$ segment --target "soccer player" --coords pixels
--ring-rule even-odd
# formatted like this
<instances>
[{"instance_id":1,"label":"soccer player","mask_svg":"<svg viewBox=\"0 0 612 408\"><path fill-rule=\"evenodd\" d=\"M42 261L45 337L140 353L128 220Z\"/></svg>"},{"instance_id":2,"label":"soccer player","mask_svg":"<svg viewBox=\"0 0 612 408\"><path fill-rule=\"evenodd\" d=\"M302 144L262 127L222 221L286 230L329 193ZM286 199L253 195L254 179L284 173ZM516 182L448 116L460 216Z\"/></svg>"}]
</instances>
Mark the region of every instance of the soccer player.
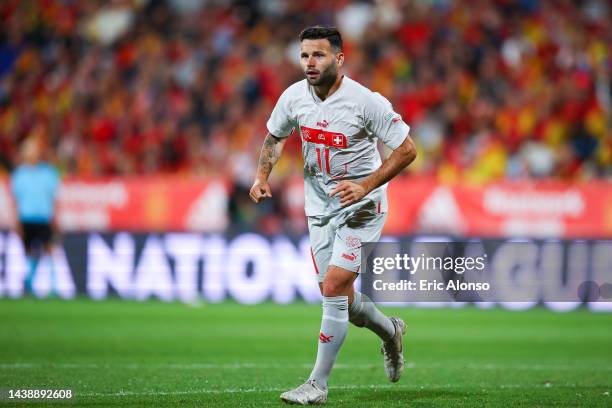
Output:
<instances>
[{"instance_id":1,"label":"soccer player","mask_svg":"<svg viewBox=\"0 0 612 408\"><path fill-rule=\"evenodd\" d=\"M28 267L24 281L25 287L25 292L32 292L32 287L38 265L43 257L48 256L51 278L51 294L56 288L54 263L51 258L53 240L55 228L54 219L56 199L60 183L60 177L56 168L49 163L43 161L44 147L43 141L38 137L32 136L24 142L21 153L22 162L14 171L11 177L11 186L17 207L18 217L18 232L22 239L28 262Z\"/></svg>"},{"instance_id":2,"label":"soccer player","mask_svg":"<svg viewBox=\"0 0 612 408\"><path fill-rule=\"evenodd\" d=\"M328 378L348 329L348 322L370 329L382 339L385 371L390 381L397 382L403 370L402 337L405 332L405 325L402 319L384 316L367 296L354 290L353 284L358 274L361 263L361 242L378 241L387 213L386 183L414 160L417 154L409 134L409 127L393 109L389 101L379 94L371 91L342 73L344 59L342 37L336 28L315 26L307 28L300 33L301 48L300 63L306 78L288 87L280 97L267 123L268 133L263 143L256 177L249 196L257 203L271 196L268 178L283 149L287 138L295 127L301 136L304 167L305 210L308 221L312 255L323 299L323 311L316 362L307 382L280 395L283 401L305 405L326 403L328 391ZM394 151L383 163L377 148L378 138Z\"/></svg>"}]
</instances>

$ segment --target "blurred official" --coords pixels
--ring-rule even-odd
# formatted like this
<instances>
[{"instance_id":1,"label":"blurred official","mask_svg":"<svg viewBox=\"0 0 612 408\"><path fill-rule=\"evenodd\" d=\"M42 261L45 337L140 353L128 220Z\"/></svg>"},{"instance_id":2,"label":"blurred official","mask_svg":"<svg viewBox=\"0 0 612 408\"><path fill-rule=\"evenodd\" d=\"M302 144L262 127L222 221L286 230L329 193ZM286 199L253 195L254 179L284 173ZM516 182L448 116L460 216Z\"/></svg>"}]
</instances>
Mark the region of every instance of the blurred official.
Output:
<instances>
[{"instance_id":1,"label":"blurred official","mask_svg":"<svg viewBox=\"0 0 612 408\"><path fill-rule=\"evenodd\" d=\"M45 144L42 138L34 136L29 138L23 143L20 154L20 163L15 169L11 176L11 186L17 207L18 219L17 231L22 239L27 256L28 266L24 282L26 292L31 292L37 268L41 260L48 256L48 263L51 275L51 294L56 290L55 271L51 256L52 245L56 230L55 225L55 216L56 200L60 182L59 172L53 165L44 160L45 150Z\"/></svg>"}]
</instances>

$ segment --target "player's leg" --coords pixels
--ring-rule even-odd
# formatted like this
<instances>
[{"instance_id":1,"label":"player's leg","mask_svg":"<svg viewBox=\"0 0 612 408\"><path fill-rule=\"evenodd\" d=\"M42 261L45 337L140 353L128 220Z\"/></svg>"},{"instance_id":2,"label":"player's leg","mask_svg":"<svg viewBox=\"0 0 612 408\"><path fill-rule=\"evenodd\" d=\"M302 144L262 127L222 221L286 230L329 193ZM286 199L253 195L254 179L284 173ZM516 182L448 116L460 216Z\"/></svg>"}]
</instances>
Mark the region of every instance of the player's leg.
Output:
<instances>
[{"instance_id":1,"label":"player's leg","mask_svg":"<svg viewBox=\"0 0 612 408\"><path fill-rule=\"evenodd\" d=\"M327 399L328 379L340 349L348 331L348 299L353 290L353 283L357 275L338 266L330 265L327 269L324 280L321 284L323 296L323 309L316 362L307 382L292 390L284 393L280 396L285 402L298 403L303 405L324 403Z\"/></svg>"},{"instance_id":2,"label":"player's leg","mask_svg":"<svg viewBox=\"0 0 612 408\"><path fill-rule=\"evenodd\" d=\"M396 317L388 317L381 312L367 295L355 291L353 303L350 304L349 315L351 323L358 327L366 327L378 335L382 341L381 351L384 357L384 366L386 374L390 381L395 382L399 380L404 368L403 345L403 335L405 334L406 328L404 321Z\"/></svg>"},{"instance_id":3,"label":"player's leg","mask_svg":"<svg viewBox=\"0 0 612 408\"><path fill-rule=\"evenodd\" d=\"M327 382L338 353L347 334L349 317L348 315L349 299L353 292L353 283L357 275L355 273L334 265L330 265L322 284L323 300L323 308L317 356L315 365L309 379L314 381L323 388L327 388Z\"/></svg>"},{"instance_id":4,"label":"player's leg","mask_svg":"<svg viewBox=\"0 0 612 408\"><path fill-rule=\"evenodd\" d=\"M50 296L57 296L57 278L53 256L53 232L50 224L46 224L42 227L41 236L43 243L43 255L47 261L50 275Z\"/></svg>"},{"instance_id":5,"label":"player's leg","mask_svg":"<svg viewBox=\"0 0 612 408\"><path fill-rule=\"evenodd\" d=\"M26 223L21 224L22 241L26 255L27 265L26 273L24 279L25 293L33 293L32 289L36 271L38 267L40 256L39 250L36 247L37 236L36 235L36 228L34 224Z\"/></svg>"},{"instance_id":6,"label":"player's leg","mask_svg":"<svg viewBox=\"0 0 612 408\"><path fill-rule=\"evenodd\" d=\"M399 380L404 366L403 349L402 344L405 325L401 319L394 317L388 317L380 311L368 296L359 292L355 291L349 306L349 321L358 327L365 327L378 335L382 342L382 352L384 356L384 364L386 373L390 381L394 382ZM359 272L361 265L362 250L360 245L364 242L378 242L386 219L386 213L379 213L370 209L363 209L353 214L338 227L330 264L339 265L351 271Z\"/></svg>"},{"instance_id":7,"label":"player's leg","mask_svg":"<svg viewBox=\"0 0 612 408\"><path fill-rule=\"evenodd\" d=\"M395 333L395 327L392 320L381 312L370 298L365 294L355 291L353 302L350 304L349 313L349 318L351 323L358 327L365 327L373 332L384 342L391 340Z\"/></svg>"},{"instance_id":8,"label":"player's leg","mask_svg":"<svg viewBox=\"0 0 612 408\"><path fill-rule=\"evenodd\" d=\"M363 242L375 242L379 240L386 217L386 213L378 213L372 209L363 209L352 214L337 228L331 263L356 273L360 273L362 252L361 246ZM389 341L395 333L395 328L392 320L379 311L375 304L364 294L356 291L350 300L349 316L350 322L359 327L365 327L377 334L383 341Z\"/></svg>"},{"instance_id":9,"label":"player's leg","mask_svg":"<svg viewBox=\"0 0 612 408\"><path fill-rule=\"evenodd\" d=\"M321 217L308 217L308 223L311 248L311 253L315 271L321 287L324 281L327 276L333 241L333 232L328 219ZM327 399L327 387L314 380L310 379L303 384L292 390L282 393L280 397L283 401L290 403L295 403L304 405L325 403ZM319 346L321 345L324 338L320 331L319 338ZM327 303L334 304L334 301L326 302L324 298L323 307L324 311ZM330 342L333 337L329 338Z\"/></svg>"},{"instance_id":10,"label":"player's leg","mask_svg":"<svg viewBox=\"0 0 612 408\"><path fill-rule=\"evenodd\" d=\"M33 284L37 268L39 263L40 257L34 250L27 250L26 253L27 267L26 274L24 279L25 293L33 293Z\"/></svg>"}]
</instances>

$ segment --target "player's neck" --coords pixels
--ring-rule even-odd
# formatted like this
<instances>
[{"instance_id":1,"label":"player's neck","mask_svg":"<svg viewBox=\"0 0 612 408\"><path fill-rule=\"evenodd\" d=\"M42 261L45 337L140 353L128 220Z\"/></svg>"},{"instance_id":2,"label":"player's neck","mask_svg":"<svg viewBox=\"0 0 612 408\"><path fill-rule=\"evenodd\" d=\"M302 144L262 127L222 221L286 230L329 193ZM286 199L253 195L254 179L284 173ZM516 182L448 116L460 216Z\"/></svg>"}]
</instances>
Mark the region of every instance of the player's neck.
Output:
<instances>
[{"instance_id":1,"label":"player's neck","mask_svg":"<svg viewBox=\"0 0 612 408\"><path fill-rule=\"evenodd\" d=\"M336 80L330 85L313 86L316 95L323 101L330 97L334 93L338 90L342 82L344 75L339 73L336 78Z\"/></svg>"}]
</instances>

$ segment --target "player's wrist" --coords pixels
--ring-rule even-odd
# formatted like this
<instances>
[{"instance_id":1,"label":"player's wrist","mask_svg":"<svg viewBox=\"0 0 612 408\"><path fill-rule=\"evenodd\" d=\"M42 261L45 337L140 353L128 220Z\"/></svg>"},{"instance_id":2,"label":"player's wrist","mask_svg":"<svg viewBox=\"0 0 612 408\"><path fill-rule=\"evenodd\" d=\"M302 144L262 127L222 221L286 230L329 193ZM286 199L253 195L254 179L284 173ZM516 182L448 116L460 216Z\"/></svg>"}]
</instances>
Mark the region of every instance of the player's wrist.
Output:
<instances>
[{"instance_id":1,"label":"player's wrist","mask_svg":"<svg viewBox=\"0 0 612 408\"><path fill-rule=\"evenodd\" d=\"M372 183L370 179L369 181L369 178L367 178L357 183L361 185L364 190L365 194L363 195L366 195L370 193L373 189Z\"/></svg>"},{"instance_id":2,"label":"player's wrist","mask_svg":"<svg viewBox=\"0 0 612 408\"><path fill-rule=\"evenodd\" d=\"M259 174L255 177L254 184L266 184L268 181L268 177L263 175L259 175Z\"/></svg>"}]
</instances>

